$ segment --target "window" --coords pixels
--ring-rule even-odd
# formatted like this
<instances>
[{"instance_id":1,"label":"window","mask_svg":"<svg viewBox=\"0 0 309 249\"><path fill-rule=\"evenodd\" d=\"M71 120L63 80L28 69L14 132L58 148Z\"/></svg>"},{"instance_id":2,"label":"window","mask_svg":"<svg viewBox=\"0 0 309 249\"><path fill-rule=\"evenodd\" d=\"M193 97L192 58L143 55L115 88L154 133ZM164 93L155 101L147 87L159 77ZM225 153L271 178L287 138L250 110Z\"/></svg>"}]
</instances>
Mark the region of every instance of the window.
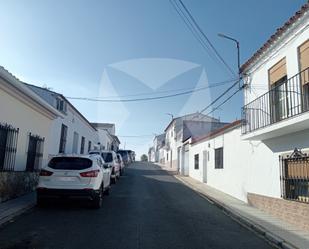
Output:
<instances>
[{"instance_id":1,"label":"window","mask_svg":"<svg viewBox=\"0 0 309 249\"><path fill-rule=\"evenodd\" d=\"M92 166L92 162L91 160L87 158L69 157L55 157L51 159L48 165L49 167L53 169L66 170L83 170L91 167Z\"/></svg>"},{"instance_id":2,"label":"window","mask_svg":"<svg viewBox=\"0 0 309 249\"><path fill-rule=\"evenodd\" d=\"M62 124L60 138L59 153L65 153L66 142L67 136L67 129L68 129L66 125Z\"/></svg>"},{"instance_id":3,"label":"window","mask_svg":"<svg viewBox=\"0 0 309 249\"><path fill-rule=\"evenodd\" d=\"M66 104L64 100L60 98L57 98L56 102L56 106L57 110L58 110L65 113L67 111Z\"/></svg>"},{"instance_id":4,"label":"window","mask_svg":"<svg viewBox=\"0 0 309 249\"><path fill-rule=\"evenodd\" d=\"M28 148L27 155L26 170L29 171L35 171L40 169L41 163L43 156L43 152L44 138L42 138L36 135L32 135L30 132L29 137Z\"/></svg>"},{"instance_id":5,"label":"window","mask_svg":"<svg viewBox=\"0 0 309 249\"><path fill-rule=\"evenodd\" d=\"M299 46L298 50L299 60L299 68L302 73L301 72L301 77L302 85L307 85L305 84L309 83L309 77L308 72L302 72L309 67L309 40L303 43L303 44Z\"/></svg>"},{"instance_id":6,"label":"window","mask_svg":"<svg viewBox=\"0 0 309 249\"><path fill-rule=\"evenodd\" d=\"M309 110L309 63L309 40L308 40L302 44L298 49L299 61L299 67L301 76L300 77L301 85L303 88L303 105L304 111L305 111Z\"/></svg>"},{"instance_id":7,"label":"window","mask_svg":"<svg viewBox=\"0 0 309 249\"><path fill-rule=\"evenodd\" d=\"M85 137L82 136L81 141L81 143L80 154L84 154L85 138Z\"/></svg>"},{"instance_id":8,"label":"window","mask_svg":"<svg viewBox=\"0 0 309 249\"><path fill-rule=\"evenodd\" d=\"M73 138L73 142L72 153L77 153L78 147L79 134L76 132L74 132Z\"/></svg>"},{"instance_id":9,"label":"window","mask_svg":"<svg viewBox=\"0 0 309 249\"><path fill-rule=\"evenodd\" d=\"M283 78L287 76L286 61L286 59L284 58L282 59L269 69L269 82L271 87L274 83L275 84Z\"/></svg>"},{"instance_id":10,"label":"window","mask_svg":"<svg viewBox=\"0 0 309 249\"><path fill-rule=\"evenodd\" d=\"M282 185L281 192L284 199L292 200L309 204L309 180L308 176L309 170L309 158L306 154L299 150L295 150L292 154L287 157L283 156L280 163L282 168L280 174L281 172L281 177L280 177Z\"/></svg>"},{"instance_id":11,"label":"window","mask_svg":"<svg viewBox=\"0 0 309 249\"><path fill-rule=\"evenodd\" d=\"M91 150L92 142L90 141L88 141L88 152Z\"/></svg>"},{"instance_id":12,"label":"window","mask_svg":"<svg viewBox=\"0 0 309 249\"><path fill-rule=\"evenodd\" d=\"M223 169L223 147L215 149L215 169Z\"/></svg>"},{"instance_id":13,"label":"window","mask_svg":"<svg viewBox=\"0 0 309 249\"><path fill-rule=\"evenodd\" d=\"M199 154L195 154L194 157L194 169L199 169Z\"/></svg>"},{"instance_id":14,"label":"window","mask_svg":"<svg viewBox=\"0 0 309 249\"><path fill-rule=\"evenodd\" d=\"M271 117L273 122L277 122L287 117L288 113L287 112L287 93L286 84L284 84L287 80L287 78L286 59L284 58L277 63L269 69L269 82L271 90L271 100L270 98L272 108L271 109Z\"/></svg>"},{"instance_id":15,"label":"window","mask_svg":"<svg viewBox=\"0 0 309 249\"><path fill-rule=\"evenodd\" d=\"M110 152L102 152L101 155L106 163L114 162L113 161L113 154Z\"/></svg>"},{"instance_id":16,"label":"window","mask_svg":"<svg viewBox=\"0 0 309 249\"><path fill-rule=\"evenodd\" d=\"M12 126L5 124L0 124L0 171L7 171L14 170L15 162L15 158L17 146L17 141L19 130L12 127Z\"/></svg>"}]
</instances>

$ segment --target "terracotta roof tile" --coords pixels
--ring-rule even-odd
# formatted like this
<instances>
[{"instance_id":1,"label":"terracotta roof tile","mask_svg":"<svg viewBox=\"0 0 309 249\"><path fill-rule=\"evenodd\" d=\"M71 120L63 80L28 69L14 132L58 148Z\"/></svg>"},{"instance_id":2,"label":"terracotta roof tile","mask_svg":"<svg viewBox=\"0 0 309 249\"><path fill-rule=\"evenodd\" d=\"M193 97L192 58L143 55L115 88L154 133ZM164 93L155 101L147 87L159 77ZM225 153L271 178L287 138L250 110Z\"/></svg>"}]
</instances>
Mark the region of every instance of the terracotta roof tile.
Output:
<instances>
[{"instance_id":1,"label":"terracotta roof tile","mask_svg":"<svg viewBox=\"0 0 309 249\"><path fill-rule=\"evenodd\" d=\"M255 52L252 57L247 60L241 67L241 72L243 72L262 54L274 43L277 38L278 38L290 27L300 18L308 11L309 7L309 0L307 3L302 6L300 10L296 12L293 16L280 27L276 30L276 31L266 42L266 43Z\"/></svg>"}]
</instances>

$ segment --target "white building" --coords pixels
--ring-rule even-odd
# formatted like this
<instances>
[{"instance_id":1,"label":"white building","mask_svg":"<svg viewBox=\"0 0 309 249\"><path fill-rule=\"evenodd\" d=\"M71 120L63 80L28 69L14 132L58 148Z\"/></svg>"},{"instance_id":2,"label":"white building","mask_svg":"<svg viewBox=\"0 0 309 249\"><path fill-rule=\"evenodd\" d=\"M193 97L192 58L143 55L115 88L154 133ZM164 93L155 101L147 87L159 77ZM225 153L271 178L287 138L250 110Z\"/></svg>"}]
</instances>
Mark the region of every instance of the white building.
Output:
<instances>
[{"instance_id":1,"label":"white building","mask_svg":"<svg viewBox=\"0 0 309 249\"><path fill-rule=\"evenodd\" d=\"M171 119L173 120L168 124L165 130L165 157L165 166L166 166L178 171L181 175L189 175L189 165L188 158L189 152L187 143L183 143L183 141L188 139L188 137L195 136L195 134L199 134L202 132L209 131L216 127L223 124L219 120L200 113L194 113Z\"/></svg>"},{"instance_id":2,"label":"white building","mask_svg":"<svg viewBox=\"0 0 309 249\"><path fill-rule=\"evenodd\" d=\"M116 130L115 128L115 124L109 123L91 123L98 131L100 142L100 148L103 150L111 150L118 151L120 143L120 141L116 135L115 134Z\"/></svg>"},{"instance_id":3,"label":"white building","mask_svg":"<svg viewBox=\"0 0 309 249\"><path fill-rule=\"evenodd\" d=\"M189 151L189 175L235 197L309 231L309 219L307 215L309 211L309 107L309 4L306 4L275 33L241 68L245 83L244 94L243 120L241 126L239 122L233 123L206 136L186 141Z\"/></svg>"},{"instance_id":4,"label":"white building","mask_svg":"<svg viewBox=\"0 0 309 249\"><path fill-rule=\"evenodd\" d=\"M165 159L164 158L164 152L163 148L165 144L165 133L158 135L155 136L153 141L154 155L154 162L161 163L163 164Z\"/></svg>"},{"instance_id":5,"label":"white building","mask_svg":"<svg viewBox=\"0 0 309 249\"><path fill-rule=\"evenodd\" d=\"M304 217L300 213L309 211L309 165L307 156L301 153L309 153L309 30L309 4L307 3L302 8L271 36L269 40L241 67L246 85L243 112L242 139L256 144L254 149L262 155L259 159L261 167L261 173L255 176L255 181L261 181L261 185L270 180L272 185L261 186L259 191L249 190L248 195L249 202L254 205L274 213L273 209L277 211L278 215L289 217L288 212L295 212L294 220L303 224ZM271 155L261 153L264 147L271 151ZM280 201L281 210L277 210ZM296 151L292 154L295 148L303 152ZM300 202L307 203L306 206Z\"/></svg>"},{"instance_id":6,"label":"white building","mask_svg":"<svg viewBox=\"0 0 309 249\"><path fill-rule=\"evenodd\" d=\"M34 171L39 169L48 159L49 148L53 143L52 137L50 137L50 133L54 120L64 115L58 111L47 103L40 97L32 91L10 73L1 67L0 70L0 125L0 171Z\"/></svg>"},{"instance_id":7,"label":"white building","mask_svg":"<svg viewBox=\"0 0 309 249\"><path fill-rule=\"evenodd\" d=\"M155 162L155 154L154 147L150 147L148 151L148 161L151 162Z\"/></svg>"},{"instance_id":8,"label":"white building","mask_svg":"<svg viewBox=\"0 0 309 249\"><path fill-rule=\"evenodd\" d=\"M54 120L50 129L51 137L52 139L49 145L48 150L49 156L55 155L59 153L68 153L87 154L89 150L93 149L98 147L99 139L97 130L75 107L62 95L45 88L27 84L24 85L37 94L42 98L51 106L58 110L64 115Z\"/></svg>"}]
</instances>

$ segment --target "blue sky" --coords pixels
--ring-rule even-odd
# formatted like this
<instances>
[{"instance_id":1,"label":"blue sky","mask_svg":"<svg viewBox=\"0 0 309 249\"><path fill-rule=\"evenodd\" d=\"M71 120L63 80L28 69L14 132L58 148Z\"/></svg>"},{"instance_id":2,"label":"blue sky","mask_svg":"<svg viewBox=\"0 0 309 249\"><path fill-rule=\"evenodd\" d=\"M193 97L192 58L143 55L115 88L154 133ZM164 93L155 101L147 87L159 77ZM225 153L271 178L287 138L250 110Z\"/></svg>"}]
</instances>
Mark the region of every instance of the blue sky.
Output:
<instances>
[{"instance_id":1,"label":"blue sky","mask_svg":"<svg viewBox=\"0 0 309 249\"><path fill-rule=\"evenodd\" d=\"M203 86L230 79L231 75L221 66L215 63L191 34L168 0L134 0L130 1L120 0L106 1L66 0L62 1L36 0L0 0L0 22L1 34L0 45L0 64L19 78L29 83L41 86L45 85L67 96L89 97L116 96L158 92L156 96L162 91ZM196 1L183 0L201 27L224 58L232 67L236 69L236 52L234 44L217 36L218 32L230 35L238 39L241 45L241 63L250 57L266 40L272 33L300 8L307 1L301 0L247 0ZM192 96L185 96L155 101L127 103L100 103L72 100L73 104L91 121L102 122L115 122L118 136L148 135L139 137L120 137L122 144L141 153L146 151L152 139L149 135L162 132L171 119L166 113L177 115L200 110L232 83L206 91L202 91ZM242 96L241 93L212 115L226 121L232 121L240 117L240 109L242 105ZM175 77L170 79L166 76L176 68Z\"/></svg>"}]
</instances>

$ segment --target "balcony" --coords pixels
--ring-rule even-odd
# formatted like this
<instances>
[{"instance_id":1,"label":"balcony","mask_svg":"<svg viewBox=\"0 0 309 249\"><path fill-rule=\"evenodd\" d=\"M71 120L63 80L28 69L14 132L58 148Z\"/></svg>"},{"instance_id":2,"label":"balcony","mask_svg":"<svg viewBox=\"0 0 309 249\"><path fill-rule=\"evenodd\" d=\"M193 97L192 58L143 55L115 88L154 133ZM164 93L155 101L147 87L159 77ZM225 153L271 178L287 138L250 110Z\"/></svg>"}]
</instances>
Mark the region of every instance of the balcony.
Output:
<instances>
[{"instance_id":1,"label":"balcony","mask_svg":"<svg viewBox=\"0 0 309 249\"><path fill-rule=\"evenodd\" d=\"M269 91L246 105L242 109L242 133L244 139L262 140L279 136L289 133L295 132L309 128L309 67L290 78L285 80L283 80Z\"/></svg>"}]
</instances>

